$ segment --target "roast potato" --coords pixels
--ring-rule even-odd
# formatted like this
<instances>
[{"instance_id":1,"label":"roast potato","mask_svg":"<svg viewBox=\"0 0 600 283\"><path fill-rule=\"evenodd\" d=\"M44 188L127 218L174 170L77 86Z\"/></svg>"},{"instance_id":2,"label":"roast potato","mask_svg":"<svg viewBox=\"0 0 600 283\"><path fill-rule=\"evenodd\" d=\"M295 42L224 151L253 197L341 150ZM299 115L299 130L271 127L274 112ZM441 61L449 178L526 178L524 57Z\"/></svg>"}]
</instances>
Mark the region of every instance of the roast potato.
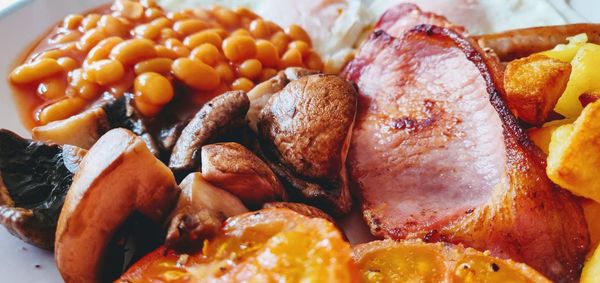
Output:
<instances>
[{"instance_id":1,"label":"roast potato","mask_svg":"<svg viewBox=\"0 0 600 283\"><path fill-rule=\"evenodd\" d=\"M587 106L573 124L564 125L555 130L552 136L549 148L549 152L547 166L547 175L553 182L577 195L589 198L594 200L600 203L600 180L598 177L598 168L600 168L600 100Z\"/></svg>"},{"instance_id":2,"label":"roast potato","mask_svg":"<svg viewBox=\"0 0 600 283\"><path fill-rule=\"evenodd\" d=\"M540 126L545 122L550 112L555 106L558 100L564 91L567 85L571 71L571 64L542 55L533 55L512 61L506 67L504 78L504 84L506 92L508 105L513 111L517 117L531 125Z\"/></svg>"}]
</instances>

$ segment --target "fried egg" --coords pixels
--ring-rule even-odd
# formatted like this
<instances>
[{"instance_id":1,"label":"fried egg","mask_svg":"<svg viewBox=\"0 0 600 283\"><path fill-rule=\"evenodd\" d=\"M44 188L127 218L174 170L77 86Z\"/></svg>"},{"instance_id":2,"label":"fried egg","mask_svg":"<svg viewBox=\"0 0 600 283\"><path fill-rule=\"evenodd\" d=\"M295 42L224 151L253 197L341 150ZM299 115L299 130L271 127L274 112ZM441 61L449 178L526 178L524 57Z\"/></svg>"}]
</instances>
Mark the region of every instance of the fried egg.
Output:
<instances>
[{"instance_id":1,"label":"fried egg","mask_svg":"<svg viewBox=\"0 0 600 283\"><path fill-rule=\"evenodd\" d=\"M184 8L207 7L214 5L229 7L246 6L265 18L271 20L284 27L294 24L302 26L311 36L315 50L319 52L325 63L325 72L336 73L352 58L354 51L376 21L386 10L394 5L409 2L417 4L425 11L430 11L447 17L450 21L466 27L470 34L492 33L510 29L544 25L556 25L583 20L562 0L361 0L304 0L298 1L264 0L259 1L245 0L158 0L160 4L168 10L179 10Z\"/></svg>"}]
</instances>

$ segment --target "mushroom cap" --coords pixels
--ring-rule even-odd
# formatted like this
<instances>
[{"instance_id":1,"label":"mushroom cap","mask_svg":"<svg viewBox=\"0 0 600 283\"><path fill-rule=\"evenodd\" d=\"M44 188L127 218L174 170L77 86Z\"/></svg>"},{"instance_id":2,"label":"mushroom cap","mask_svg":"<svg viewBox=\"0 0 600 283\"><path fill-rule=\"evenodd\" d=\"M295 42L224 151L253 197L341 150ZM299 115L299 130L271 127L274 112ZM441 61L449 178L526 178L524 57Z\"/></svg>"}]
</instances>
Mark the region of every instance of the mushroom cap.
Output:
<instances>
[{"instance_id":1,"label":"mushroom cap","mask_svg":"<svg viewBox=\"0 0 600 283\"><path fill-rule=\"evenodd\" d=\"M282 90L271 97L267 104L260 113L258 125L260 138L278 155L281 162L298 174L310 178L331 178L338 175L345 161L348 139L355 117L357 101L357 94L355 88L348 82L334 75L317 74L304 76L287 84Z\"/></svg>"},{"instance_id":2,"label":"mushroom cap","mask_svg":"<svg viewBox=\"0 0 600 283\"><path fill-rule=\"evenodd\" d=\"M170 170L153 155L142 140L126 129L114 129L102 136L83 159L67 194L58 222L55 244L55 258L60 272L66 282L98 282L103 280L101 273L102 259L108 244L114 234L132 213L137 212L160 224L175 204L180 191Z\"/></svg>"},{"instance_id":3,"label":"mushroom cap","mask_svg":"<svg viewBox=\"0 0 600 283\"><path fill-rule=\"evenodd\" d=\"M271 168L252 152L240 144L233 142L211 144L202 147L201 154L202 174L207 181L219 187L224 189L238 197L247 205L251 207L260 207L264 202L286 199L285 191L282 185Z\"/></svg>"}]
</instances>

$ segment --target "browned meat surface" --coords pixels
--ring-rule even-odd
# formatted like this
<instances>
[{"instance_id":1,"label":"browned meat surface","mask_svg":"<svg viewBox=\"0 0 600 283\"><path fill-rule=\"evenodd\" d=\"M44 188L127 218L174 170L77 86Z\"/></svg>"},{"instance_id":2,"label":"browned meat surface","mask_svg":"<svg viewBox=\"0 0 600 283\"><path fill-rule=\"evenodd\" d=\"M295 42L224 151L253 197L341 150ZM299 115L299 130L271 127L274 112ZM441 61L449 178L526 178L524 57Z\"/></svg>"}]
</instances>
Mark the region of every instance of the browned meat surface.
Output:
<instances>
[{"instance_id":1,"label":"browned meat surface","mask_svg":"<svg viewBox=\"0 0 600 283\"><path fill-rule=\"evenodd\" d=\"M290 82L280 91L272 96L260 113L257 125L262 149L272 169L293 188L295 192L315 205L333 214L346 214L351 206L351 198L349 193L345 163L350 136L356 110L356 91L351 84L335 75L309 75Z\"/></svg>"},{"instance_id":2,"label":"browned meat surface","mask_svg":"<svg viewBox=\"0 0 600 283\"><path fill-rule=\"evenodd\" d=\"M600 43L600 24L569 24L570 25L536 27L512 30L494 34L488 34L474 37L480 46L493 49L502 61L509 61L554 48L558 44L567 43L566 38L572 36L582 33L587 33L589 42L596 43Z\"/></svg>"},{"instance_id":3,"label":"browned meat surface","mask_svg":"<svg viewBox=\"0 0 600 283\"><path fill-rule=\"evenodd\" d=\"M272 201L285 200L286 196L283 186L268 165L250 151L240 144L232 142L206 145L202 147L201 153L202 165L202 175L208 182L229 192L236 196L249 207L257 208L266 202Z\"/></svg>"},{"instance_id":4,"label":"browned meat surface","mask_svg":"<svg viewBox=\"0 0 600 283\"><path fill-rule=\"evenodd\" d=\"M400 37L407 31L419 24L429 24L453 29L458 32L462 32L466 31L463 27L455 25L447 21L445 17L429 12L423 12L417 5L410 3L403 3L395 6L387 10L380 18L375 26L375 30L383 30L388 34L395 37Z\"/></svg>"},{"instance_id":5,"label":"browned meat surface","mask_svg":"<svg viewBox=\"0 0 600 283\"><path fill-rule=\"evenodd\" d=\"M348 65L345 71L346 78L356 83L359 89L359 108L348 158L351 179L355 185L360 198L364 216L374 235L396 239L421 238L427 241L445 241L459 243L528 264L555 281L576 281L589 244L588 233L581 209L570 194L553 185L546 176L543 155L529 140L501 99L502 89L494 64L475 43L448 29L422 24L397 39L379 30L363 45L355 60Z\"/></svg>"}]
</instances>

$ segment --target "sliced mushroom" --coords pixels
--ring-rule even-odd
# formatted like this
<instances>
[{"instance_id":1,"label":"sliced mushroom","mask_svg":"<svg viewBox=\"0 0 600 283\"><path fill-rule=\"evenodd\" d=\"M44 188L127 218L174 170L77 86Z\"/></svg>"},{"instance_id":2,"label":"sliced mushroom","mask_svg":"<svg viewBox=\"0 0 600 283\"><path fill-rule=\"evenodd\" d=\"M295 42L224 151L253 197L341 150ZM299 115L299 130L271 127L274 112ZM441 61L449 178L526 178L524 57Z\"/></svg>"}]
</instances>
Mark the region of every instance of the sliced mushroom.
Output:
<instances>
[{"instance_id":1,"label":"sliced mushroom","mask_svg":"<svg viewBox=\"0 0 600 283\"><path fill-rule=\"evenodd\" d=\"M255 132L257 132L257 123L260 112L265 106L272 95L280 91L291 81L296 80L302 77L309 75L317 74L319 72L316 71L298 67L290 67L280 72L275 76L257 85L247 93L250 101L250 108L247 115L250 128Z\"/></svg>"},{"instance_id":2,"label":"sliced mushroom","mask_svg":"<svg viewBox=\"0 0 600 283\"><path fill-rule=\"evenodd\" d=\"M247 212L247 209L238 198L224 190L214 186L207 182L200 173L194 173L189 175L181 182L180 187L182 191L177 205L172 214L165 243L169 247L177 250L194 251L202 247L203 240L212 238L220 229L222 223L226 218Z\"/></svg>"},{"instance_id":3,"label":"sliced mushroom","mask_svg":"<svg viewBox=\"0 0 600 283\"><path fill-rule=\"evenodd\" d=\"M239 198L249 207L258 208L265 202L282 200L286 199L285 191L278 179L268 165L250 151L238 143L230 142L203 146L201 152L202 174L207 181L233 194Z\"/></svg>"},{"instance_id":4,"label":"sliced mushroom","mask_svg":"<svg viewBox=\"0 0 600 283\"><path fill-rule=\"evenodd\" d=\"M180 191L170 170L151 153L144 142L130 131L123 129L114 129L103 135L90 150L81 163L66 197L64 206L61 212L56 232L55 255L58 269L66 282L99 282L108 279L102 277L101 266L108 244L117 230L133 213L138 213L157 223L162 223L175 204Z\"/></svg>"},{"instance_id":5,"label":"sliced mushroom","mask_svg":"<svg viewBox=\"0 0 600 283\"><path fill-rule=\"evenodd\" d=\"M184 175L199 167L200 157L200 150L202 146L218 139L220 136L233 129L239 128L246 123L246 114L249 108L250 103L246 93L239 91L229 91L215 98L204 105L184 129L176 143L170 159L169 167L176 172L178 176Z\"/></svg>"},{"instance_id":6,"label":"sliced mushroom","mask_svg":"<svg viewBox=\"0 0 600 283\"><path fill-rule=\"evenodd\" d=\"M46 125L36 127L32 129L32 136L34 140L52 143L72 145L85 149L89 149L109 128L108 122L105 111L101 108L94 108L64 120L52 122Z\"/></svg>"},{"instance_id":7,"label":"sliced mushroom","mask_svg":"<svg viewBox=\"0 0 600 283\"><path fill-rule=\"evenodd\" d=\"M345 214L350 210L351 201L345 164L348 147L357 107L357 92L350 83L334 75L320 75L305 76L289 83L284 89L272 96L260 114L258 124L260 144L262 151L273 170L302 196L316 206L336 215Z\"/></svg>"},{"instance_id":8,"label":"sliced mushroom","mask_svg":"<svg viewBox=\"0 0 600 283\"><path fill-rule=\"evenodd\" d=\"M64 199L80 160L80 156L85 155L86 150L71 146L62 146L24 139L7 130L0 130L0 223L6 227L10 233L26 242L45 249L51 249L54 245L54 235L60 211L63 205Z\"/></svg>"},{"instance_id":9,"label":"sliced mushroom","mask_svg":"<svg viewBox=\"0 0 600 283\"><path fill-rule=\"evenodd\" d=\"M129 130L139 137L144 141L151 152L156 156L160 156L160 151L155 140L149 131L148 122L143 116L139 114L133 105L133 95L127 92L122 98L104 104L101 108L105 111L109 126L110 129L123 128Z\"/></svg>"},{"instance_id":10,"label":"sliced mushroom","mask_svg":"<svg viewBox=\"0 0 600 283\"><path fill-rule=\"evenodd\" d=\"M285 76L288 81L294 81L306 76L318 74L318 71L308 69L299 67L290 67L284 70L284 72Z\"/></svg>"},{"instance_id":11,"label":"sliced mushroom","mask_svg":"<svg viewBox=\"0 0 600 283\"><path fill-rule=\"evenodd\" d=\"M258 117L261 111L267 103L271 96L276 93L283 89L288 82L284 73L280 72L270 79L263 82L257 85L251 90L247 93L250 101L250 107L248 111L247 116L249 123L250 128L255 132L257 132L257 127Z\"/></svg>"}]
</instances>

